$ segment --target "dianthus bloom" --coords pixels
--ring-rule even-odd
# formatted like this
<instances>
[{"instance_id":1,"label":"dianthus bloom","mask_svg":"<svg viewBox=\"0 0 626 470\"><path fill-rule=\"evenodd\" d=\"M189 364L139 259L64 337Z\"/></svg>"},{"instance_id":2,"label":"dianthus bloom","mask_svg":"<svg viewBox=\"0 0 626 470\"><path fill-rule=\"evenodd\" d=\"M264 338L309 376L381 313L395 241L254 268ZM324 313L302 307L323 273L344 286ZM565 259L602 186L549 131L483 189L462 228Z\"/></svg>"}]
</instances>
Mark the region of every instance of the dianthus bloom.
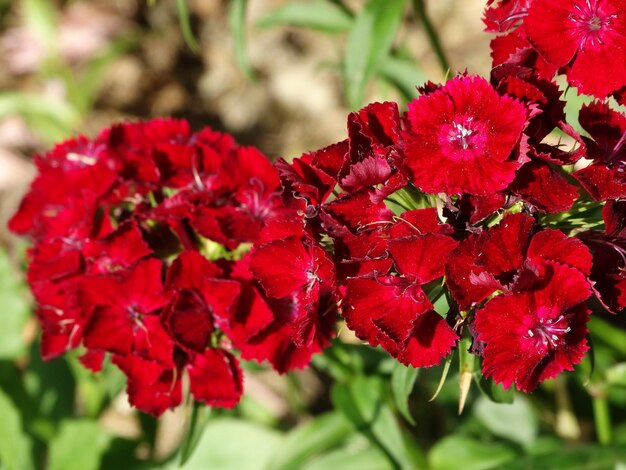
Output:
<instances>
[{"instance_id":1,"label":"dianthus bloom","mask_svg":"<svg viewBox=\"0 0 626 470\"><path fill-rule=\"evenodd\" d=\"M41 348L44 359L54 358L73 348L84 348L81 362L93 371L100 369L106 356L127 375L129 400L137 409L157 415L181 403L183 372L188 376L192 397L211 406L231 407L237 404L243 392L243 377L232 343L247 351L246 358L270 362L281 372L306 365L312 354L328 344L334 322L334 296L323 296L315 286L304 285L296 298L304 307L322 302L325 313L323 340L312 344L297 339L302 327L281 303L263 301L240 273L236 259L255 242L268 222L285 211L279 196L279 173L257 149L237 146L231 137L208 129L193 133L185 121L155 120L150 122L125 124L105 130L94 140L81 137L59 144L50 153L36 158L39 173L9 225L14 232L31 236L35 244L29 252L28 279L38 305L37 314L42 326ZM318 310L306 308L306 323L317 325ZM254 327L253 335L241 336L241 318ZM292 333L276 338L276 323ZM281 362L277 361L277 350L281 351Z\"/></svg>"},{"instance_id":2,"label":"dianthus bloom","mask_svg":"<svg viewBox=\"0 0 626 470\"><path fill-rule=\"evenodd\" d=\"M621 0L533 0L528 9L528 15L523 22L530 41L548 62L558 67L567 67L566 75L569 83L578 88L580 92L603 98L626 85L626 63L623 59L626 48L626 4Z\"/></svg>"},{"instance_id":3,"label":"dianthus bloom","mask_svg":"<svg viewBox=\"0 0 626 470\"><path fill-rule=\"evenodd\" d=\"M458 76L434 91L412 101L409 105L407 120L409 127L405 137L404 149L407 157L406 161L415 185L425 192L450 194L465 193L480 195L490 194L503 189L514 179L516 170L524 163L524 157L519 151L520 138L528 120L526 107L520 102L505 95L501 97L485 79L474 76Z\"/></svg>"},{"instance_id":4,"label":"dianthus bloom","mask_svg":"<svg viewBox=\"0 0 626 470\"><path fill-rule=\"evenodd\" d=\"M464 240L450 256L446 267L448 286L462 309L468 309L484 300L489 300L475 314L474 328L476 335L477 348L482 351L482 372L507 388L514 384L520 391L532 391L538 383L572 367L580 361L588 348L585 337L589 311L583 303L592 293L587 278L591 269L591 255L580 240L568 237L556 230L539 230L532 219L522 214L516 214L504 218L502 222L490 230ZM496 291L501 294L489 299Z\"/></svg>"},{"instance_id":5,"label":"dianthus bloom","mask_svg":"<svg viewBox=\"0 0 626 470\"><path fill-rule=\"evenodd\" d=\"M490 377L507 388L514 384L519 391L531 392L538 383L555 376L565 370L573 370L573 366L581 361L589 347L586 340L587 329L586 325L590 311L583 303L591 294L588 282L583 274L575 268L552 262L546 262L545 272L532 288L494 298L476 313L475 326L478 341L484 344L482 367L484 375Z\"/></svg>"}]
</instances>

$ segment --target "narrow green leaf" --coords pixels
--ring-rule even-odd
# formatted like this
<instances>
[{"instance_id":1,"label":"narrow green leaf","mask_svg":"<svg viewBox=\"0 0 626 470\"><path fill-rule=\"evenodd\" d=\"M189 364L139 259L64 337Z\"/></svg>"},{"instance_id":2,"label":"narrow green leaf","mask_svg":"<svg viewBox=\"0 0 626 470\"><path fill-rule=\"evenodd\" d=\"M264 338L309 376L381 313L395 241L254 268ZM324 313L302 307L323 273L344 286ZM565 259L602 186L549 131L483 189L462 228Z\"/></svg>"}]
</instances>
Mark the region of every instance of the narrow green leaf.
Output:
<instances>
[{"instance_id":1,"label":"narrow green leaf","mask_svg":"<svg viewBox=\"0 0 626 470\"><path fill-rule=\"evenodd\" d=\"M188 421L188 425L184 436L180 446L180 464L182 467L192 455L197 446L209 420L211 412L211 408L202 403L194 401L191 407L191 412Z\"/></svg>"},{"instance_id":2,"label":"narrow green leaf","mask_svg":"<svg viewBox=\"0 0 626 470\"><path fill-rule=\"evenodd\" d=\"M352 25L352 17L345 11L333 4L325 1L319 1L312 3L289 3L281 7L274 9L260 19L256 24L257 27L264 28L287 25L303 27L326 32L338 32L347 31Z\"/></svg>"},{"instance_id":3,"label":"narrow green leaf","mask_svg":"<svg viewBox=\"0 0 626 470\"><path fill-rule=\"evenodd\" d=\"M473 413L479 420L492 434L509 440L525 447L528 447L533 444L537 437L539 429L538 419L533 408L528 400L521 396L517 396L514 402L510 404L501 404L495 403L483 397L480 397L473 408Z\"/></svg>"},{"instance_id":4,"label":"narrow green leaf","mask_svg":"<svg viewBox=\"0 0 626 470\"><path fill-rule=\"evenodd\" d=\"M460 416L464 408L466 400L468 396L472 381L472 379L476 362L476 356L469 351L472 341L468 333L465 333L462 338L458 348L459 354L459 390L460 390L458 411Z\"/></svg>"},{"instance_id":5,"label":"narrow green leaf","mask_svg":"<svg viewBox=\"0 0 626 470\"><path fill-rule=\"evenodd\" d=\"M187 7L186 0L176 0L181 31L186 44L193 52L198 53L200 49L199 45L192 30L189 12Z\"/></svg>"},{"instance_id":6,"label":"narrow green leaf","mask_svg":"<svg viewBox=\"0 0 626 470\"><path fill-rule=\"evenodd\" d=\"M100 461L104 452L108 446L110 438L101 428L97 422L85 420L67 420L62 422L58 434L50 445L48 470L96 470L100 468Z\"/></svg>"},{"instance_id":7,"label":"narrow green leaf","mask_svg":"<svg viewBox=\"0 0 626 470\"><path fill-rule=\"evenodd\" d=\"M68 137L80 122L80 114L70 103L49 98L34 93L0 92L0 118L12 115L18 115L24 118L30 126L43 137L50 142Z\"/></svg>"},{"instance_id":8,"label":"narrow green leaf","mask_svg":"<svg viewBox=\"0 0 626 470\"><path fill-rule=\"evenodd\" d=\"M398 89L398 90L408 102L418 96L417 86L422 85L428 79L422 70L413 60L393 57L387 57L378 69L378 75L385 80Z\"/></svg>"},{"instance_id":9,"label":"narrow green leaf","mask_svg":"<svg viewBox=\"0 0 626 470\"><path fill-rule=\"evenodd\" d=\"M23 17L29 30L35 34L47 50L47 54L56 54L56 46L58 43L56 27L57 20L56 15L56 11L53 4L47 0L22 0L23 10Z\"/></svg>"},{"instance_id":10,"label":"narrow green leaf","mask_svg":"<svg viewBox=\"0 0 626 470\"><path fill-rule=\"evenodd\" d=\"M453 357L454 352L447 357L443 367L442 374L439 383L435 392L429 401L434 401L442 389L448 374Z\"/></svg>"},{"instance_id":11,"label":"narrow green leaf","mask_svg":"<svg viewBox=\"0 0 626 470\"><path fill-rule=\"evenodd\" d=\"M0 311L4 313L0 317L0 359L14 359L23 354L26 349L23 332L30 313L29 304L26 299L26 290L19 280L19 276L14 271L11 266L4 250L0 249Z\"/></svg>"},{"instance_id":12,"label":"narrow green leaf","mask_svg":"<svg viewBox=\"0 0 626 470\"><path fill-rule=\"evenodd\" d=\"M396 466L403 468L411 468L415 466L413 455L409 453L405 445L401 430L389 406L385 403L382 379L378 377L357 377L348 384L335 384L331 392L331 397L334 405L345 415L355 428L386 453L390 460Z\"/></svg>"},{"instance_id":13,"label":"narrow green leaf","mask_svg":"<svg viewBox=\"0 0 626 470\"><path fill-rule=\"evenodd\" d=\"M210 421L206 427L195 452L182 467L173 462L169 469L200 470L214 469L225 470L255 470L268 468L269 461L277 451L282 441L281 434L271 429L240 420L227 418L219 418Z\"/></svg>"},{"instance_id":14,"label":"narrow green leaf","mask_svg":"<svg viewBox=\"0 0 626 470\"><path fill-rule=\"evenodd\" d=\"M451 435L440 440L431 450L428 456L429 466L432 470L457 470L461 468L464 470L481 470L501 468L508 468L503 464L507 464L517 458L516 452L511 448L505 445L491 442L487 443L478 441L462 435Z\"/></svg>"},{"instance_id":15,"label":"narrow green leaf","mask_svg":"<svg viewBox=\"0 0 626 470\"><path fill-rule=\"evenodd\" d=\"M34 468L31 453L32 443L22 430L22 420L20 415L8 396L0 389L0 467L6 470L29 470Z\"/></svg>"},{"instance_id":16,"label":"narrow green leaf","mask_svg":"<svg viewBox=\"0 0 626 470\"><path fill-rule=\"evenodd\" d=\"M373 74L381 68L391 49L404 10L405 0L369 0L357 16L348 37L344 63L344 77L345 91L349 106L353 109L359 108L362 103L366 85Z\"/></svg>"},{"instance_id":17,"label":"narrow green leaf","mask_svg":"<svg viewBox=\"0 0 626 470\"><path fill-rule=\"evenodd\" d=\"M352 429L351 425L342 414L335 412L320 415L308 423L295 428L286 435L279 450L274 456L270 463L269 468L283 470L300 469L310 458L330 449L340 446L351 434Z\"/></svg>"},{"instance_id":18,"label":"narrow green leaf","mask_svg":"<svg viewBox=\"0 0 626 470\"><path fill-rule=\"evenodd\" d=\"M416 422L410 412L408 405L408 400L413 388L418 375L419 369L404 365L398 362L394 367L391 378L391 388L394 401L399 412L409 423L415 426Z\"/></svg>"},{"instance_id":19,"label":"narrow green leaf","mask_svg":"<svg viewBox=\"0 0 626 470\"><path fill-rule=\"evenodd\" d=\"M229 15L229 23L232 31L234 42L235 54L238 64L244 75L250 81L254 81L255 77L248 59L246 48L246 16L248 0L232 0Z\"/></svg>"}]
</instances>

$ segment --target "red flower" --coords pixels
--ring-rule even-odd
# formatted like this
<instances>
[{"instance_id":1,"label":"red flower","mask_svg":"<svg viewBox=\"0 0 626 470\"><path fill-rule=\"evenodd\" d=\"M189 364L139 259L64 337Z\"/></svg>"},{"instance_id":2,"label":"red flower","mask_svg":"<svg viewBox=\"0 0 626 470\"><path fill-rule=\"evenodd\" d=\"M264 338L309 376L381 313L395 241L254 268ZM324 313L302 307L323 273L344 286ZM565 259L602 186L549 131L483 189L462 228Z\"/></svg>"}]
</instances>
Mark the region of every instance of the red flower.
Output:
<instances>
[{"instance_id":1,"label":"red flower","mask_svg":"<svg viewBox=\"0 0 626 470\"><path fill-rule=\"evenodd\" d=\"M626 131L626 115L613 110L606 103L594 102L582 107L579 116L580 125L590 134L591 138L583 137L587 150L587 158L593 160L592 164L575 172L574 175L594 199L599 201L626 197Z\"/></svg>"},{"instance_id":2,"label":"red flower","mask_svg":"<svg viewBox=\"0 0 626 470\"><path fill-rule=\"evenodd\" d=\"M242 357L260 362L267 360L280 374L309 364L311 356L329 345L334 332L333 328L336 322L336 307L334 290L326 286L314 287L310 284L303 289L299 287L278 299L270 297L253 277L248 265L250 258L248 257L235 265L231 277L241 282L242 290L240 301L236 311L220 325L233 342L234 346L241 350ZM277 290L271 290L274 295Z\"/></svg>"},{"instance_id":3,"label":"red flower","mask_svg":"<svg viewBox=\"0 0 626 470\"><path fill-rule=\"evenodd\" d=\"M496 0L488 0L483 19L487 31L496 32L506 32L516 25L520 23L522 19L526 16L528 8L532 0L498 0L497 6L492 6Z\"/></svg>"},{"instance_id":4,"label":"red flower","mask_svg":"<svg viewBox=\"0 0 626 470\"><path fill-rule=\"evenodd\" d=\"M211 335L219 318L229 318L237 303L240 291L239 283L235 281L214 278L222 272L198 252L191 251L181 253L171 266L167 278L167 286L170 291L174 292L174 296L161 315L161 322L179 347L201 353L209 346Z\"/></svg>"},{"instance_id":5,"label":"red flower","mask_svg":"<svg viewBox=\"0 0 626 470\"><path fill-rule=\"evenodd\" d=\"M405 150L408 166L412 174L414 183L425 192L454 194L463 192L481 195L490 194L503 189L513 180L516 171L523 162L523 156L513 155L528 120L526 108L523 104L507 96L500 96L483 78L470 76L458 76L439 89L409 103L408 119L409 130L406 134Z\"/></svg>"},{"instance_id":6,"label":"red flower","mask_svg":"<svg viewBox=\"0 0 626 470\"><path fill-rule=\"evenodd\" d=\"M598 299L607 310L612 313L617 313L623 310L626 306L626 201L607 201L603 209L603 217L605 224L605 232L589 231L581 233L579 237L593 250L593 265L590 278L593 282L593 289Z\"/></svg>"},{"instance_id":7,"label":"red flower","mask_svg":"<svg viewBox=\"0 0 626 470\"><path fill-rule=\"evenodd\" d=\"M166 365L172 362L173 343L161 325L157 312L168 303L161 279L162 262L153 258L140 262L127 270L105 275L84 277L82 281L81 300L83 311L89 315L83 334L85 346L91 349L97 349L124 355L132 352L150 360L156 360Z\"/></svg>"},{"instance_id":8,"label":"red flower","mask_svg":"<svg viewBox=\"0 0 626 470\"><path fill-rule=\"evenodd\" d=\"M589 285L582 273L574 268L548 261L546 275L540 285L534 289L510 295L499 296L486 303L485 307L476 313L475 326L478 341L484 343L482 367L483 374L508 388L514 383L517 389L526 392L532 391L538 383L554 377L564 370L573 370L573 366L581 361L588 348L586 338L587 330L586 325L590 311L582 304L591 294Z\"/></svg>"},{"instance_id":9,"label":"red flower","mask_svg":"<svg viewBox=\"0 0 626 470\"><path fill-rule=\"evenodd\" d=\"M457 334L434 309L421 286L441 277L444 273L444 264L448 254L456 247L457 242L445 234L451 228L439 223L434 209L406 211L395 224L386 230L392 238L387 240L386 247L395 267L397 275L363 274L364 277L348 279L342 306L342 313L348 326L360 338L366 340L373 346L380 345L401 362L416 367L428 367L438 364L454 345L458 338Z\"/></svg>"},{"instance_id":10,"label":"red flower","mask_svg":"<svg viewBox=\"0 0 626 470\"><path fill-rule=\"evenodd\" d=\"M568 66L566 73L570 84L578 88L580 92L603 98L626 85L626 61L621 60L626 49L626 4L621 0L534 0L530 6L524 24L530 40L549 63L559 67Z\"/></svg>"},{"instance_id":11,"label":"red flower","mask_svg":"<svg viewBox=\"0 0 626 470\"><path fill-rule=\"evenodd\" d=\"M525 290L541 276L548 261L569 265L587 276L591 269L591 256L587 248L577 239L569 237L557 230L546 229L538 233L533 219L522 214L516 214L505 217L500 224L477 235L472 235L462 242L449 256L446 266L446 282L450 291L462 310L466 310L482 301L497 290L512 291Z\"/></svg>"}]
</instances>

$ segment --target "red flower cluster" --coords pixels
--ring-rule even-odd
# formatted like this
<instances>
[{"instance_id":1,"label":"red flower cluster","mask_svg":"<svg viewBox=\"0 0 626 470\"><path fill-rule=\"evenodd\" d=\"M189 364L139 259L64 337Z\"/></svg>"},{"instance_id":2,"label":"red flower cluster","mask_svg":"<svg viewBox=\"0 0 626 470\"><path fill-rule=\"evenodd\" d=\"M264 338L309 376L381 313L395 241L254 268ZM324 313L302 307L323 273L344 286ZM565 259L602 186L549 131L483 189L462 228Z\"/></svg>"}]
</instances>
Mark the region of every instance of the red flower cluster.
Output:
<instances>
[{"instance_id":1,"label":"red flower cluster","mask_svg":"<svg viewBox=\"0 0 626 470\"><path fill-rule=\"evenodd\" d=\"M626 89L626 63L621 59L626 49L626 4L621 0L499 0L494 6L495 0L489 0L484 20L488 31L506 33L494 39L492 45L494 67L506 63L533 68L543 79L551 80L557 72L565 73L569 84L578 88L579 92L603 98L613 93L620 99Z\"/></svg>"},{"instance_id":2,"label":"red flower cluster","mask_svg":"<svg viewBox=\"0 0 626 470\"><path fill-rule=\"evenodd\" d=\"M240 348L244 358L269 361L281 372L308 364L311 354L327 343L326 335L314 345L301 336L302 325L293 318L294 305L311 301L307 296L276 300L272 290L269 297L250 276L247 260L238 260L252 242L256 242L267 222L285 210L280 201L278 172L257 149L237 146L231 137L206 129L193 134L185 121L159 120L111 127L92 140L80 137L58 145L48 154L35 158L39 173L9 226L14 232L31 236L35 244L29 252L28 280L38 305L37 314L42 326L41 351L46 360L82 345L86 350L80 361L91 370L98 371L106 354L127 375L129 400L137 408L157 415L181 402L181 377L186 370L193 398L213 406L232 407L239 401L242 391L242 373L231 347ZM325 304L329 319L333 318L332 304Z\"/></svg>"},{"instance_id":3,"label":"red flower cluster","mask_svg":"<svg viewBox=\"0 0 626 470\"><path fill-rule=\"evenodd\" d=\"M126 373L131 404L157 415L181 402L181 376L186 370L194 398L214 406L234 406L242 394L242 375L233 348L244 360L269 361L279 373L302 367L333 338L337 309L358 338L383 348L403 364L426 368L441 363L463 335L472 339L471 352L480 357L484 376L526 392L580 362L588 348L586 324L591 314L585 302L593 293L612 314L626 308L626 115L597 100L579 111L584 137L566 122L562 93L552 78L561 71L578 90L601 98L625 95L626 68L612 59L626 48L626 9L618 0L491 1L484 17L488 30L505 33L492 41L494 64L490 80L462 73L441 86L427 82L402 116L395 103L374 103L348 116L347 139L288 162L281 159L273 166L255 149L237 146L230 137L207 129L193 134L183 121L163 120L112 127L93 140L78 138L64 143L36 161L40 172L9 226L17 233L30 235L35 243L29 254L29 281L38 304L44 358L51 358L80 345L87 350L81 362L97 371L106 353ZM605 231L590 230L586 215L603 211ZM555 131L576 143L569 149L546 138Z\"/></svg>"}]
</instances>

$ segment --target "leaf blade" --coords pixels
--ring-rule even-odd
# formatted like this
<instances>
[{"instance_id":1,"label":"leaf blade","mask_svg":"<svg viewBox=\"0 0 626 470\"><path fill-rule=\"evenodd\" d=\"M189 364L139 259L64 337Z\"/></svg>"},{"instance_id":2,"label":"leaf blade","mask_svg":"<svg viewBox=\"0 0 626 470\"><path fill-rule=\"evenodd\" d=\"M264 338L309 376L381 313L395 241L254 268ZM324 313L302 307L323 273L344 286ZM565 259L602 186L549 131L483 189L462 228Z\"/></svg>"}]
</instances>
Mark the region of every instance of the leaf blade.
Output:
<instances>
[{"instance_id":1,"label":"leaf blade","mask_svg":"<svg viewBox=\"0 0 626 470\"><path fill-rule=\"evenodd\" d=\"M354 25L350 31L344 59L344 87L349 106L353 109L357 109L362 103L366 85L369 79L376 71L391 49L398 25L404 12L405 0L369 0L355 19Z\"/></svg>"}]
</instances>

